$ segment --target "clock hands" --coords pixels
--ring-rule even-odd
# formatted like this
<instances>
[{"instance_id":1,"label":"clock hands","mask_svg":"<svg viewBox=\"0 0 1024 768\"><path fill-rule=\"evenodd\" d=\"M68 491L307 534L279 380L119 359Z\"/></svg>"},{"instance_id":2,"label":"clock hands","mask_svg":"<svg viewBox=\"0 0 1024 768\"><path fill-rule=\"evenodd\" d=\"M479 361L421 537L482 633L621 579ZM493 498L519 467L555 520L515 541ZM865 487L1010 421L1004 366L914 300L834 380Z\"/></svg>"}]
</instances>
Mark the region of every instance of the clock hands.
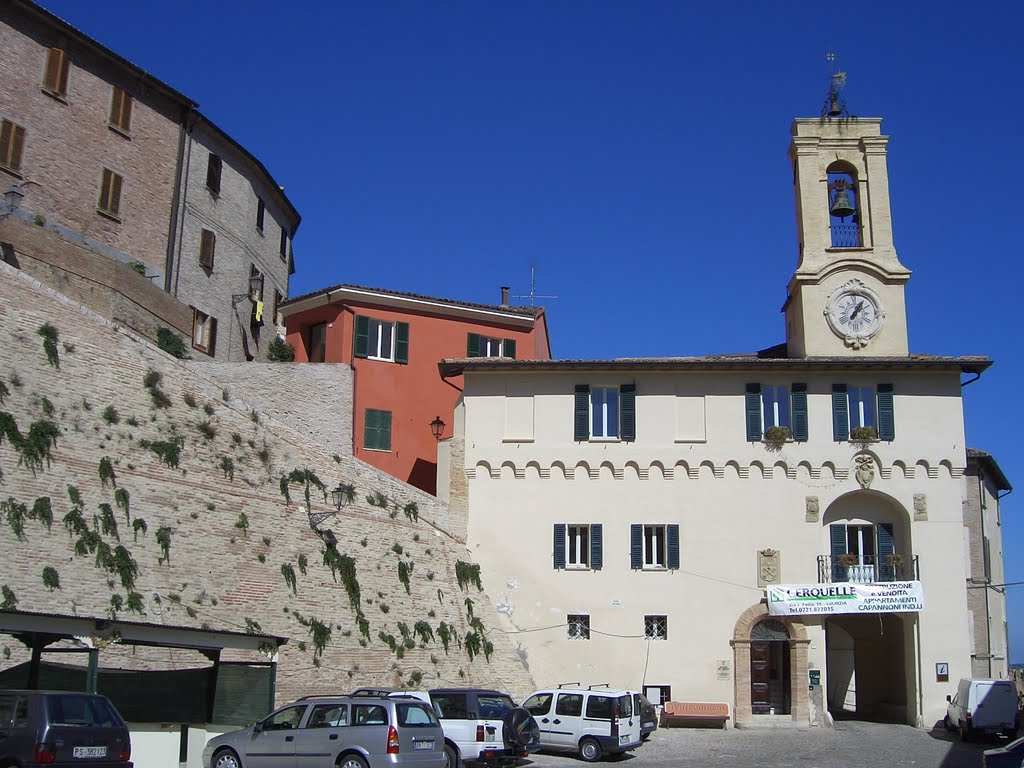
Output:
<instances>
[{"instance_id":1,"label":"clock hands","mask_svg":"<svg viewBox=\"0 0 1024 768\"><path fill-rule=\"evenodd\" d=\"M849 316L849 318L851 321L856 318L856 317L860 312L864 306L864 300L860 300Z\"/></svg>"}]
</instances>

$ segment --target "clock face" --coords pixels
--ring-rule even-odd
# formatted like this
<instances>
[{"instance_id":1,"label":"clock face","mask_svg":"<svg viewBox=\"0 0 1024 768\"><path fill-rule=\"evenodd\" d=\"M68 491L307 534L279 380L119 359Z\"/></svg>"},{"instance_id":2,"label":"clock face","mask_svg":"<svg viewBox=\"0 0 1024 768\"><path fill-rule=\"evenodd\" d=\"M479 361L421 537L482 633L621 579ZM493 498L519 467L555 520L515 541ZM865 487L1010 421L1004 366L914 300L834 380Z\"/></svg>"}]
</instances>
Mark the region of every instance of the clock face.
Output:
<instances>
[{"instance_id":1,"label":"clock face","mask_svg":"<svg viewBox=\"0 0 1024 768\"><path fill-rule=\"evenodd\" d=\"M881 329L885 315L878 295L858 280L851 280L834 291L827 301L824 313L833 332L842 339L847 346L858 349L866 345Z\"/></svg>"}]
</instances>

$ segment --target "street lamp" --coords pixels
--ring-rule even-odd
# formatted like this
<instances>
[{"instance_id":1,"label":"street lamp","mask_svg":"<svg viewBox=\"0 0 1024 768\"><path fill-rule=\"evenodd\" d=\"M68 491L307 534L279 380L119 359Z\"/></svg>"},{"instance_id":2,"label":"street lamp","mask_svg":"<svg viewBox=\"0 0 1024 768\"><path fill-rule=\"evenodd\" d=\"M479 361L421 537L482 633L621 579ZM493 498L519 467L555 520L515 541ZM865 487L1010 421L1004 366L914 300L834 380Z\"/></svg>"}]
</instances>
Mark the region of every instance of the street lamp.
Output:
<instances>
[{"instance_id":1,"label":"street lamp","mask_svg":"<svg viewBox=\"0 0 1024 768\"><path fill-rule=\"evenodd\" d=\"M232 295L232 304L236 305L241 301L247 299L251 301L255 301L255 297L259 296L263 288L263 276L260 272L251 276L249 280L249 292L245 294L238 294Z\"/></svg>"},{"instance_id":2,"label":"street lamp","mask_svg":"<svg viewBox=\"0 0 1024 768\"><path fill-rule=\"evenodd\" d=\"M337 542L337 538L330 529L320 529L320 525L328 518L338 515L346 504L351 503L355 498L355 487L351 484L345 484L339 483L337 487L331 491L331 499L335 509L315 512L310 508L307 513L311 529L319 535L328 546L334 546Z\"/></svg>"},{"instance_id":3,"label":"street lamp","mask_svg":"<svg viewBox=\"0 0 1024 768\"><path fill-rule=\"evenodd\" d=\"M15 212L19 207L25 195L20 186L13 185L4 192L3 197L6 211L0 214L0 219L5 218Z\"/></svg>"},{"instance_id":4,"label":"street lamp","mask_svg":"<svg viewBox=\"0 0 1024 768\"><path fill-rule=\"evenodd\" d=\"M446 425L444 421L438 415L430 424L431 430L435 440L440 441Z\"/></svg>"}]
</instances>

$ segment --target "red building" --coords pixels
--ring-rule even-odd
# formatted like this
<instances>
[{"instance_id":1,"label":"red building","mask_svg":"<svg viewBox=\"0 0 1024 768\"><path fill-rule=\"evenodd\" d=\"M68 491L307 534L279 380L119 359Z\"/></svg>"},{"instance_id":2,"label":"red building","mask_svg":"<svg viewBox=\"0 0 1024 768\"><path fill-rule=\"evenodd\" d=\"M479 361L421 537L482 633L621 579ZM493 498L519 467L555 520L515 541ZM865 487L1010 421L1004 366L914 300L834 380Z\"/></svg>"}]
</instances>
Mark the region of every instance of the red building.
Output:
<instances>
[{"instance_id":1,"label":"red building","mask_svg":"<svg viewBox=\"0 0 1024 768\"><path fill-rule=\"evenodd\" d=\"M458 357L507 357L519 359L545 360L551 357L544 310L540 307L508 305L508 288L502 288L501 305L485 305L342 284L291 299L280 306L287 326L287 341L295 348L297 362L347 363L353 367L353 452L355 456L398 478L431 493L436 493L437 440L450 435L454 405L462 390L461 378L441 380L437 366L440 359ZM439 417L445 423L444 433L437 438L431 425Z\"/></svg>"}]
</instances>

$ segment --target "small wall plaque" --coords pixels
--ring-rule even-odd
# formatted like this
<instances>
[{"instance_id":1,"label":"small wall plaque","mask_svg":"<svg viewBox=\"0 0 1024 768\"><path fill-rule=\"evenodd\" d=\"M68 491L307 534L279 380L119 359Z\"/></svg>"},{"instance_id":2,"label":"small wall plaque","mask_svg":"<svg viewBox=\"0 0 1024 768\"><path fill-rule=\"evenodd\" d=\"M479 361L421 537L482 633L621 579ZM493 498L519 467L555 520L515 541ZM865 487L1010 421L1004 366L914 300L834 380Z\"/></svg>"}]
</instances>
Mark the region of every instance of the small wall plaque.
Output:
<instances>
[{"instance_id":1,"label":"small wall plaque","mask_svg":"<svg viewBox=\"0 0 1024 768\"><path fill-rule=\"evenodd\" d=\"M729 680L731 675L731 664L729 660L724 660L720 659L716 661L716 678L719 680Z\"/></svg>"},{"instance_id":2,"label":"small wall plaque","mask_svg":"<svg viewBox=\"0 0 1024 768\"><path fill-rule=\"evenodd\" d=\"M819 519L819 500L817 496L807 496L805 500L805 522L817 523Z\"/></svg>"},{"instance_id":3,"label":"small wall plaque","mask_svg":"<svg viewBox=\"0 0 1024 768\"><path fill-rule=\"evenodd\" d=\"M781 569L780 554L778 550L768 549L758 551L758 560L757 564L758 574L758 586L763 587L769 584L776 584L781 583Z\"/></svg>"},{"instance_id":4,"label":"small wall plaque","mask_svg":"<svg viewBox=\"0 0 1024 768\"><path fill-rule=\"evenodd\" d=\"M914 521L925 521L928 519L927 504L927 498L926 494L913 494Z\"/></svg>"},{"instance_id":5,"label":"small wall plaque","mask_svg":"<svg viewBox=\"0 0 1024 768\"><path fill-rule=\"evenodd\" d=\"M949 682L949 666L948 662L939 662L935 664L936 670L936 682Z\"/></svg>"}]
</instances>

